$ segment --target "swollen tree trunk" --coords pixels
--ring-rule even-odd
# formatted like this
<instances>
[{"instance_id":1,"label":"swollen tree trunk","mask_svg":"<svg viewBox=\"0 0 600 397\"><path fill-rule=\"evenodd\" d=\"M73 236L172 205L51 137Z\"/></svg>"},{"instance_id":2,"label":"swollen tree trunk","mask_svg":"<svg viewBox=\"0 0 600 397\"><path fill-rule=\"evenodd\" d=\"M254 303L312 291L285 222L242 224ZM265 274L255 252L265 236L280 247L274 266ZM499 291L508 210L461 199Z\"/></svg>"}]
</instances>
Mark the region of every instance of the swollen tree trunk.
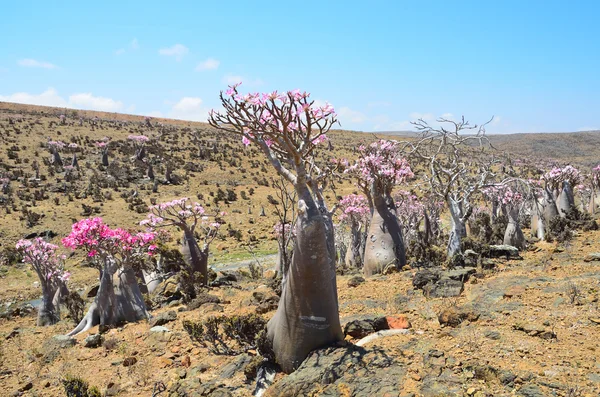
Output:
<instances>
[{"instance_id":1,"label":"swollen tree trunk","mask_svg":"<svg viewBox=\"0 0 600 397\"><path fill-rule=\"evenodd\" d=\"M447 252L449 258L452 258L454 255L462 253L461 243L463 238L467 237L466 222L464 219L463 208L462 203L450 198L448 201L451 218L451 232L450 234Z\"/></svg>"},{"instance_id":2,"label":"swollen tree trunk","mask_svg":"<svg viewBox=\"0 0 600 397\"><path fill-rule=\"evenodd\" d=\"M188 228L184 228L184 232L181 250L181 252L187 265L191 268L194 273L198 273L201 277L201 285L208 285L208 246L203 250L201 250L195 238L192 230Z\"/></svg>"},{"instance_id":3,"label":"swollen tree trunk","mask_svg":"<svg viewBox=\"0 0 600 397\"><path fill-rule=\"evenodd\" d=\"M101 161L103 166L107 167L109 166L108 151L109 150L103 150L102 153Z\"/></svg>"},{"instance_id":4,"label":"swollen tree trunk","mask_svg":"<svg viewBox=\"0 0 600 397\"><path fill-rule=\"evenodd\" d=\"M364 257L364 274L368 277L382 272L388 264L395 264L396 268L400 269L406 264L405 247L402 234L402 230L395 213L395 207L392 198L388 195L379 194L375 193L373 199L373 211L366 243Z\"/></svg>"},{"instance_id":5,"label":"swollen tree trunk","mask_svg":"<svg viewBox=\"0 0 600 397\"><path fill-rule=\"evenodd\" d=\"M508 222L506 230L504 235L503 244L513 246L521 250L525 249L525 245L526 243L524 235L519 224L519 211L517 207L512 207L507 209Z\"/></svg>"},{"instance_id":6,"label":"swollen tree trunk","mask_svg":"<svg viewBox=\"0 0 600 397\"><path fill-rule=\"evenodd\" d=\"M552 193L548 189L544 189L543 208L544 209L543 216L546 227L549 225L551 220L559 214L555 199Z\"/></svg>"},{"instance_id":7,"label":"swollen tree trunk","mask_svg":"<svg viewBox=\"0 0 600 397\"><path fill-rule=\"evenodd\" d=\"M149 318L150 316L148 312L134 272L131 268L124 269L122 268L115 270L116 266L109 258L103 269L100 284L97 295L94 302L89 308L87 313L75 329L67 335L72 336L84 332L96 325L107 326L112 326L127 322L135 322Z\"/></svg>"},{"instance_id":8,"label":"swollen tree trunk","mask_svg":"<svg viewBox=\"0 0 600 397\"><path fill-rule=\"evenodd\" d=\"M37 325L40 326L46 326L55 324L60 321L60 304L63 298L69 294L65 284L57 285L50 280L46 280L42 285L42 289L43 295L41 304L38 310Z\"/></svg>"},{"instance_id":9,"label":"swollen tree trunk","mask_svg":"<svg viewBox=\"0 0 600 397\"><path fill-rule=\"evenodd\" d=\"M137 160L142 161L144 158L146 153L145 146L141 146L141 147L136 148L136 151L135 156Z\"/></svg>"},{"instance_id":10,"label":"swollen tree trunk","mask_svg":"<svg viewBox=\"0 0 600 397\"><path fill-rule=\"evenodd\" d=\"M292 260L276 313L267 326L267 334L272 344L277 362L285 373L290 373L298 367L312 350L343 340L344 337L340 326L336 283L335 262L335 250L332 217L320 211L306 187L296 187L299 199L299 214L296 223L296 235Z\"/></svg>"},{"instance_id":11,"label":"swollen tree trunk","mask_svg":"<svg viewBox=\"0 0 600 397\"><path fill-rule=\"evenodd\" d=\"M364 246L362 237L363 237L362 229L361 225L353 221L351 227L350 246L346 249L345 262L346 267L353 268L361 268L363 264Z\"/></svg>"},{"instance_id":12,"label":"swollen tree trunk","mask_svg":"<svg viewBox=\"0 0 600 397\"><path fill-rule=\"evenodd\" d=\"M52 164L56 166L63 166L63 163L61 157L59 153L56 149L53 149L52 152Z\"/></svg>"},{"instance_id":13,"label":"swollen tree trunk","mask_svg":"<svg viewBox=\"0 0 600 397\"><path fill-rule=\"evenodd\" d=\"M568 181L564 181L563 184L561 193L559 197L558 204L558 212L561 217L565 217L566 215L575 204L574 196L570 185Z\"/></svg>"},{"instance_id":14,"label":"swollen tree trunk","mask_svg":"<svg viewBox=\"0 0 600 397\"><path fill-rule=\"evenodd\" d=\"M594 214L595 214L596 207L595 198L595 194L596 194L594 190L593 189L591 195L590 200L588 206L588 213L593 215Z\"/></svg>"}]
</instances>

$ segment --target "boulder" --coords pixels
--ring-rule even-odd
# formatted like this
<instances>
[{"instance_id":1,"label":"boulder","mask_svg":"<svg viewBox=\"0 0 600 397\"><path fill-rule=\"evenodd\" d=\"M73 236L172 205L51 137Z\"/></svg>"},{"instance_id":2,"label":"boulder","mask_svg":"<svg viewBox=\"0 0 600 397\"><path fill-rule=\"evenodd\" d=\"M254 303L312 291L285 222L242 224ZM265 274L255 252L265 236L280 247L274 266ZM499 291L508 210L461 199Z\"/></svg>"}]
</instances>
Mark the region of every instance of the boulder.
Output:
<instances>
[{"instance_id":1,"label":"boulder","mask_svg":"<svg viewBox=\"0 0 600 397\"><path fill-rule=\"evenodd\" d=\"M464 283L461 281L448 278L444 278L439 280L433 285L427 285L423 290L426 295L430 297L437 298L443 298L460 296L460 295L464 289Z\"/></svg>"},{"instance_id":2,"label":"boulder","mask_svg":"<svg viewBox=\"0 0 600 397\"><path fill-rule=\"evenodd\" d=\"M84 340L84 347L89 348L96 348L101 346L104 340L104 337L100 334L94 334L87 336Z\"/></svg>"},{"instance_id":3,"label":"boulder","mask_svg":"<svg viewBox=\"0 0 600 397\"><path fill-rule=\"evenodd\" d=\"M173 321L177 320L177 313L174 311L168 311L159 314L149 320L149 323L150 327L161 326Z\"/></svg>"}]
</instances>

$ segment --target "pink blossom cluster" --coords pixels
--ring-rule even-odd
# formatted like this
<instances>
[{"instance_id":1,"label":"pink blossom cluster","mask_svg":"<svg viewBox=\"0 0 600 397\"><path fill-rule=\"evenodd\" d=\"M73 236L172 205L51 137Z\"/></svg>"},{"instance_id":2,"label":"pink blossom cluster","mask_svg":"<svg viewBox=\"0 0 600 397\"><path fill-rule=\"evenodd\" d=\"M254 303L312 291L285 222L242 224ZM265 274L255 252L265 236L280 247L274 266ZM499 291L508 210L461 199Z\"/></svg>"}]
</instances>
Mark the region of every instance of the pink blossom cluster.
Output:
<instances>
[{"instance_id":1,"label":"pink blossom cluster","mask_svg":"<svg viewBox=\"0 0 600 397\"><path fill-rule=\"evenodd\" d=\"M48 141L48 143L47 144L50 149L59 150L63 149L65 147L65 143L61 141Z\"/></svg>"},{"instance_id":2,"label":"pink blossom cluster","mask_svg":"<svg viewBox=\"0 0 600 397\"><path fill-rule=\"evenodd\" d=\"M75 143L69 143L68 148L73 149L79 148L77 147L79 146Z\"/></svg>"},{"instance_id":3,"label":"pink blossom cluster","mask_svg":"<svg viewBox=\"0 0 600 397\"><path fill-rule=\"evenodd\" d=\"M349 194L345 196L340 200L339 205L341 212L338 217L341 222L346 223L364 222L370 215L370 210L367 199L364 195Z\"/></svg>"},{"instance_id":4,"label":"pink blossom cluster","mask_svg":"<svg viewBox=\"0 0 600 397\"><path fill-rule=\"evenodd\" d=\"M359 147L360 155L358 160L347 168L344 172L353 174L359 179L371 183L376 182L385 184L389 187L415 177L407 160L402 157L397 143L387 140L381 140L366 146L362 145Z\"/></svg>"},{"instance_id":5,"label":"pink blossom cluster","mask_svg":"<svg viewBox=\"0 0 600 397\"><path fill-rule=\"evenodd\" d=\"M100 148L106 148L108 146L108 142L100 141L99 141L95 143L96 146Z\"/></svg>"},{"instance_id":6,"label":"pink blossom cluster","mask_svg":"<svg viewBox=\"0 0 600 397\"><path fill-rule=\"evenodd\" d=\"M68 236L62 239L62 244L66 247L74 250L78 248L83 248L87 253L88 257L95 257L120 256L120 260L130 256L145 253L152 255L157 246L150 244L155 238L155 234L151 232L132 234L126 230L121 228L112 229L103 222L102 218L97 217L93 218L84 219L72 225L72 231Z\"/></svg>"},{"instance_id":7,"label":"pink blossom cluster","mask_svg":"<svg viewBox=\"0 0 600 397\"><path fill-rule=\"evenodd\" d=\"M425 206L421 200L413 193L405 190L400 190L396 192L395 198L396 212L399 218L405 223L420 219L424 216Z\"/></svg>"},{"instance_id":8,"label":"pink blossom cluster","mask_svg":"<svg viewBox=\"0 0 600 397\"><path fill-rule=\"evenodd\" d=\"M310 100L310 94L299 90L283 92L274 91L269 93L250 93L243 95L239 94L238 88L241 83L230 86L224 93L237 103L246 106L251 106L254 114L258 115L258 123L250 128L244 127L242 140L243 144L247 146L254 142L263 142L269 147L276 143L272 135L283 134L317 145L328 140L327 136L320 132L320 128L311 128L316 124L321 124L328 119L334 119L336 115L333 106L327 103L321 106ZM310 136L305 136L310 130ZM212 118L215 111L211 111Z\"/></svg>"},{"instance_id":9,"label":"pink blossom cluster","mask_svg":"<svg viewBox=\"0 0 600 397\"><path fill-rule=\"evenodd\" d=\"M129 135L127 139L132 141L136 144L141 145L149 141L150 139L150 138L144 135Z\"/></svg>"},{"instance_id":10,"label":"pink blossom cluster","mask_svg":"<svg viewBox=\"0 0 600 397\"><path fill-rule=\"evenodd\" d=\"M558 167L553 168L548 172L546 173L540 178L544 181L548 183L551 187L555 189L560 188L562 182L567 181L572 187L580 183L582 179L582 175L578 169L570 165L568 165L562 168Z\"/></svg>"},{"instance_id":11,"label":"pink blossom cluster","mask_svg":"<svg viewBox=\"0 0 600 397\"><path fill-rule=\"evenodd\" d=\"M508 185L494 185L482 189L483 194L487 196L491 200L498 200L501 204L506 205L519 205L523 203L524 199L523 195Z\"/></svg>"},{"instance_id":12,"label":"pink blossom cluster","mask_svg":"<svg viewBox=\"0 0 600 397\"><path fill-rule=\"evenodd\" d=\"M293 229L292 225L289 223L281 224L283 223L279 222L273 227L273 231L275 235L278 239L285 238L285 239L289 238L296 233Z\"/></svg>"},{"instance_id":13,"label":"pink blossom cluster","mask_svg":"<svg viewBox=\"0 0 600 397\"><path fill-rule=\"evenodd\" d=\"M31 265L37 272L41 282L52 281L67 281L70 277L70 273L64 270L64 263L65 255L56 255L57 246L47 242L43 239L38 237L32 240L23 239L18 241L16 245L16 249L23 254L23 262Z\"/></svg>"},{"instance_id":14,"label":"pink blossom cluster","mask_svg":"<svg viewBox=\"0 0 600 397\"><path fill-rule=\"evenodd\" d=\"M191 203L189 198L178 198L168 202L162 203L149 207L149 212L147 219L141 220L140 225L152 228L156 227L177 226L181 228L194 228L198 223L209 232L216 234L216 230L220 228L221 223L214 219L214 217L208 216L204 207L197 202ZM221 212L221 216L225 216L226 212Z\"/></svg>"}]
</instances>

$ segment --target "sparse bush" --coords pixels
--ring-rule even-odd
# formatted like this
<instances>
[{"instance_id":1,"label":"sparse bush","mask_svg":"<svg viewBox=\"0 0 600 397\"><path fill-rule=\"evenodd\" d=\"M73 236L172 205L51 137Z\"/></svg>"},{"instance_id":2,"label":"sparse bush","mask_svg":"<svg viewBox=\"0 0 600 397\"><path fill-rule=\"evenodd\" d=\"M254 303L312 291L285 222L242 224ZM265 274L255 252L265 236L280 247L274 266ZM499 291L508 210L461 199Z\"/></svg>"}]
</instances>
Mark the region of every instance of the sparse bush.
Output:
<instances>
[{"instance_id":1,"label":"sparse bush","mask_svg":"<svg viewBox=\"0 0 600 397\"><path fill-rule=\"evenodd\" d=\"M90 387L87 381L77 377L67 375L62 381L67 397L101 397L102 395L97 387L94 386Z\"/></svg>"},{"instance_id":2,"label":"sparse bush","mask_svg":"<svg viewBox=\"0 0 600 397\"><path fill-rule=\"evenodd\" d=\"M266 321L261 317L255 314L250 315L210 317L203 321L197 322L186 320L183 323L183 327L190 336L193 341L205 344L212 353L219 355L237 355L256 348L259 333L266 328Z\"/></svg>"}]
</instances>

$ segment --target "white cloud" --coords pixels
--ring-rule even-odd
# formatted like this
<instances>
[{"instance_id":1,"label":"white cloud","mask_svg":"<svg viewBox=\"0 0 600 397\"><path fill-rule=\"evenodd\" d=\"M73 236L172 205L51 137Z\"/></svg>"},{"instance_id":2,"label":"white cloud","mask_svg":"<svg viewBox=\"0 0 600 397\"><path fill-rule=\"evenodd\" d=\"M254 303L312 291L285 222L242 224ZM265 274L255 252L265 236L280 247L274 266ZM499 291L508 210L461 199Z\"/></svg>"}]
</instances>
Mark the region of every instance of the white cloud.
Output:
<instances>
[{"instance_id":1,"label":"white cloud","mask_svg":"<svg viewBox=\"0 0 600 397\"><path fill-rule=\"evenodd\" d=\"M139 43L137 39L138 38L135 38L131 41L130 46L133 50L137 50L139 47Z\"/></svg>"},{"instance_id":2,"label":"white cloud","mask_svg":"<svg viewBox=\"0 0 600 397\"><path fill-rule=\"evenodd\" d=\"M39 95L31 94L23 92L19 92L6 96L0 95L0 101L27 104L49 106L61 107L65 107L68 105L67 101L63 98L59 96L56 90L52 88L48 88L48 89Z\"/></svg>"},{"instance_id":3,"label":"white cloud","mask_svg":"<svg viewBox=\"0 0 600 397\"><path fill-rule=\"evenodd\" d=\"M121 111L124 107L122 101L116 101L110 98L100 97L95 96L90 93L80 93L71 95L66 99L60 96L54 88L49 88L40 94L32 94L20 92L5 96L0 95L0 101L47 106L73 108L113 112Z\"/></svg>"},{"instance_id":4,"label":"white cloud","mask_svg":"<svg viewBox=\"0 0 600 397\"><path fill-rule=\"evenodd\" d=\"M123 109L123 103L120 101L116 101L110 98L100 97L96 97L89 93L81 93L69 96L69 104L73 107L102 111L111 112L115 112L119 111Z\"/></svg>"},{"instance_id":5,"label":"white cloud","mask_svg":"<svg viewBox=\"0 0 600 397\"><path fill-rule=\"evenodd\" d=\"M347 107L341 107L337 112L338 117L342 126L345 122L356 123L361 123L367 120L367 117L362 113L358 111L353 110Z\"/></svg>"},{"instance_id":6,"label":"white cloud","mask_svg":"<svg viewBox=\"0 0 600 397\"><path fill-rule=\"evenodd\" d=\"M219 65L220 65L220 61L217 60L212 58L209 58L204 61L199 63L196 68L195 70L197 71L214 70L218 69Z\"/></svg>"},{"instance_id":7,"label":"white cloud","mask_svg":"<svg viewBox=\"0 0 600 397\"><path fill-rule=\"evenodd\" d=\"M170 56L175 57L176 61L181 61L185 55L189 53L189 49L185 46L181 44L176 44L170 47L159 49L159 54L165 56Z\"/></svg>"},{"instance_id":8,"label":"white cloud","mask_svg":"<svg viewBox=\"0 0 600 397\"><path fill-rule=\"evenodd\" d=\"M121 48L115 51L115 55L121 55L125 53L126 52L124 48Z\"/></svg>"},{"instance_id":9,"label":"white cloud","mask_svg":"<svg viewBox=\"0 0 600 397\"><path fill-rule=\"evenodd\" d=\"M25 67L43 68L46 69L55 69L59 68L57 66L53 64L48 62L40 61L34 59L26 58L28 59L22 59L17 61L18 65Z\"/></svg>"},{"instance_id":10,"label":"white cloud","mask_svg":"<svg viewBox=\"0 0 600 397\"><path fill-rule=\"evenodd\" d=\"M260 79L255 79L245 78L244 76L227 74L223 78L223 82L228 85L231 85L236 84L242 82L244 86L251 87L255 87L263 85L265 83Z\"/></svg>"},{"instance_id":11,"label":"white cloud","mask_svg":"<svg viewBox=\"0 0 600 397\"><path fill-rule=\"evenodd\" d=\"M201 121L206 122L208 117L208 113L210 109L204 107L202 99L198 97L184 97L176 103L175 103L168 114L168 117L178 119L193 121Z\"/></svg>"},{"instance_id":12,"label":"white cloud","mask_svg":"<svg viewBox=\"0 0 600 397\"><path fill-rule=\"evenodd\" d=\"M445 113L441 115L441 119L442 118L449 120L452 120L454 117L455 116L451 113Z\"/></svg>"}]
</instances>

